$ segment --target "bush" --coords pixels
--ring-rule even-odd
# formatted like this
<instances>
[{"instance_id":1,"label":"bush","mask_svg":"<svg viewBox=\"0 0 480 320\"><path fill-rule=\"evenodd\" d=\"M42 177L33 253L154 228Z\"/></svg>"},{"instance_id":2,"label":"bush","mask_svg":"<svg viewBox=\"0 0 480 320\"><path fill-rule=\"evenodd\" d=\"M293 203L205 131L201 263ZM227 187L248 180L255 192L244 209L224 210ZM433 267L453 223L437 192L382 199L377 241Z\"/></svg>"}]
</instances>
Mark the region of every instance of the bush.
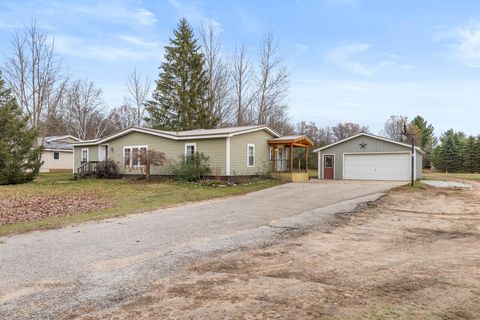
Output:
<instances>
[{"instance_id":1,"label":"bush","mask_svg":"<svg viewBox=\"0 0 480 320\"><path fill-rule=\"evenodd\" d=\"M120 177L120 173L117 165L113 160L109 160L107 161L103 161L98 164L98 168L96 172L96 178L116 179Z\"/></svg>"},{"instance_id":2,"label":"bush","mask_svg":"<svg viewBox=\"0 0 480 320\"><path fill-rule=\"evenodd\" d=\"M194 155L188 156L181 155L179 161L172 165L172 173L175 179L182 181L194 182L202 179L211 172L208 163L209 157L197 152Z\"/></svg>"}]
</instances>

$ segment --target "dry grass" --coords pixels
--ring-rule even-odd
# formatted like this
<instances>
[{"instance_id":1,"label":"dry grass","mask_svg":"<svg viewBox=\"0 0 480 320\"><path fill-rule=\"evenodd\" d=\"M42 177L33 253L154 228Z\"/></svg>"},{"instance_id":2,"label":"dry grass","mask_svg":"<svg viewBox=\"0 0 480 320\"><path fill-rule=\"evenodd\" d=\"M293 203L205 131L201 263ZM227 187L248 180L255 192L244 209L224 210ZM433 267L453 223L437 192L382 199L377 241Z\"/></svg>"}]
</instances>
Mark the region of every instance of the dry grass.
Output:
<instances>
[{"instance_id":1,"label":"dry grass","mask_svg":"<svg viewBox=\"0 0 480 320\"><path fill-rule=\"evenodd\" d=\"M109 218L134 213L142 212L184 203L237 195L277 185L275 180L257 180L247 183L234 186L213 186L169 181L165 182L153 182L121 180L71 180L71 174L59 173L41 174L34 182L18 185L0 186L0 205L4 206L0 210L0 236L16 233L42 229L56 228L73 223Z\"/></svg>"}]
</instances>

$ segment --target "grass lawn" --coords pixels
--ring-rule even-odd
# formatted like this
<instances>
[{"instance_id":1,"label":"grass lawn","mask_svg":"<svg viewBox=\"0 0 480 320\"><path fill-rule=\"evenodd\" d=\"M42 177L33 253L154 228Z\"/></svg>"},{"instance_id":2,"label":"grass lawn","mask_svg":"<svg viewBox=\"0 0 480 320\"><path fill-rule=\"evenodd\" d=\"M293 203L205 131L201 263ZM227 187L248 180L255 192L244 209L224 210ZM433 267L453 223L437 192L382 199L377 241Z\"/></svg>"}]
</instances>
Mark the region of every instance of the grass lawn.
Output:
<instances>
[{"instance_id":1,"label":"grass lawn","mask_svg":"<svg viewBox=\"0 0 480 320\"><path fill-rule=\"evenodd\" d=\"M100 180L91 179L78 181L70 179L72 174L66 173L51 173L40 175L36 180L30 183L19 185L0 186L0 201L8 202L17 199L16 205L20 203L28 206L29 199L47 203L54 197L53 205L50 211L54 213L57 207L70 206L70 210L75 210L68 199L79 201L84 197L104 204L108 208L96 209L77 214L60 216L54 216L33 221L20 221L15 223L0 225L0 236L34 230L55 228L89 220L96 220L120 216L133 213L137 213L170 206L177 204L242 194L270 187L280 183L274 180L254 180L250 182L233 186L210 186L191 183L186 183L170 181L164 182L153 182L121 180ZM28 210L35 211L35 207Z\"/></svg>"},{"instance_id":2,"label":"grass lawn","mask_svg":"<svg viewBox=\"0 0 480 320\"><path fill-rule=\"evenodd\" d=\"M458 179L467 180L480 181L480 173L448 173L435 171L425 170L423 173L423 179L441 180Z\"/></svg>"}]
</instances>

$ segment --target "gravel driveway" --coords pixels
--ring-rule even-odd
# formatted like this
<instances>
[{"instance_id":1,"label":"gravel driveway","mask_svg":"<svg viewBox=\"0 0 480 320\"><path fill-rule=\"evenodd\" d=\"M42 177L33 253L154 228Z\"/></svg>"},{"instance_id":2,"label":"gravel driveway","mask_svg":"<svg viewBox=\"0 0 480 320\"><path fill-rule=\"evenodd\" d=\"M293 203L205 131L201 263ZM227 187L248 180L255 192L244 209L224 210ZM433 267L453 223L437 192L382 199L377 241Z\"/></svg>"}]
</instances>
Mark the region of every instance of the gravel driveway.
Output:
<instances>
[{"instance_id":1,"label":"gravel driveway","mask_svg":"<svg viewBox=\"0 0 480 320\"><path fill-rule=\"evenodd\" d=\"M375 200L390 188L400 185L394 182L313 181L308 183L295 184L291 183L236 197L205 202L97 222L91 222L61 229L28 233L0 239L0 318L60 318L64 311L85 308L98 308L114 304L136 293L146 290L151 282L178 270L194 259L203 258L217 252L270 243L286 230L327 224L333 214L353 210L359 203Z\"/></svg>"}]
</instances>

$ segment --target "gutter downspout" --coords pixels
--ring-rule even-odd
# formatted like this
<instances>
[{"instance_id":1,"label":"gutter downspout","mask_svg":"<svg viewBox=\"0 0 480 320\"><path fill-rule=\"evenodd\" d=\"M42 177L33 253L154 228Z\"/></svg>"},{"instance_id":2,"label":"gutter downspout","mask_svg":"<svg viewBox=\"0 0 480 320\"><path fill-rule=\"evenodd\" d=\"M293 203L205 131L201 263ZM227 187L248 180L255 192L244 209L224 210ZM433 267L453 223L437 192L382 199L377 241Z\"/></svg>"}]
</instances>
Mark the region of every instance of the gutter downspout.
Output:
<instances>
[{"instance_id":1,"label":"gutter downspout","mask_svg":"<svg viewBox=\"0 0 480 320\"><path fill-rule=\"evenodd\" d=\"M231 154L230 156L231 150L231 136L228 136L226 139L226 176L230 176L231 165L230 162Z\"/></svg>"}]
</instances>

